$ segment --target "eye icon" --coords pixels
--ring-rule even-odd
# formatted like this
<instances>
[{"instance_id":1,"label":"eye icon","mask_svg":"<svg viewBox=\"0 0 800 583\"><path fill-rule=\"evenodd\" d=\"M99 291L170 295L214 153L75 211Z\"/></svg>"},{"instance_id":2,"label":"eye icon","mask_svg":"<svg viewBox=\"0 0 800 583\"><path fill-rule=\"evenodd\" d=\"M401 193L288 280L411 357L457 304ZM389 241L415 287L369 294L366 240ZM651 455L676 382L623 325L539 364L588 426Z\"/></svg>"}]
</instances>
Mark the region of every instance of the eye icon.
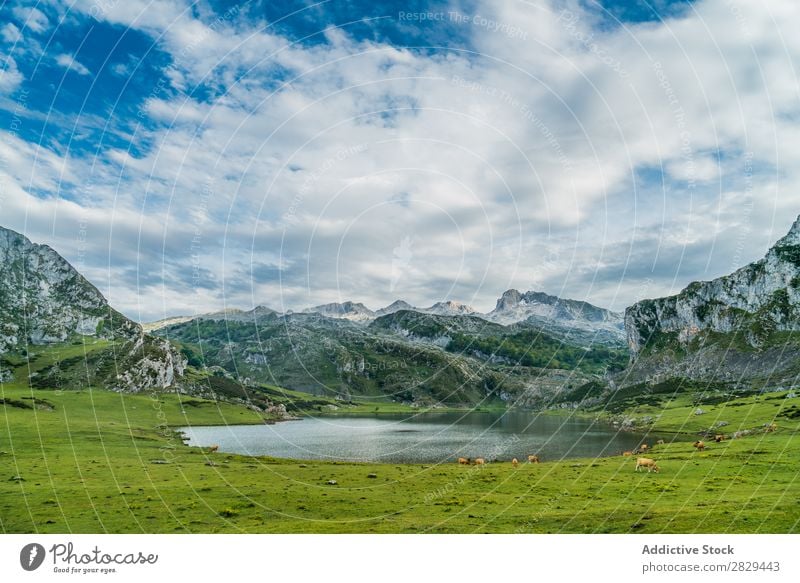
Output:
<instances>
[{"instance_id":1,"label":"eye icon","mask_svg":"<svg viewBox=\"0 0 800 583\"><path fill-rule=\"evenodd\" d=\"M24 546L20 553L20 563L23 569L27 571L33 571L39 568L42 564L46 555L44 547L41 545L36 543L32 543Z\"/></svg>"}]
</instances>

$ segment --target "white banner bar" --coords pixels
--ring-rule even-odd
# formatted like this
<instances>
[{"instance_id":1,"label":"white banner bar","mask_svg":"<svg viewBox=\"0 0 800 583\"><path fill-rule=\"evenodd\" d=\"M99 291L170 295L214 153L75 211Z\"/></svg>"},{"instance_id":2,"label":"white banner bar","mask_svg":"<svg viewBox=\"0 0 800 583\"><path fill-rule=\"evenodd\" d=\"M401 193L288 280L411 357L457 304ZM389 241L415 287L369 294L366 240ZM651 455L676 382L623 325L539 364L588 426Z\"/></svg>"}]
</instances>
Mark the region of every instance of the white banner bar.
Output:
<instances>
[{"instance_id":1,"label":"white banner bar","mask_svg":"<svg viewBox=\"0 0 800 583\"><path fill-rule=\"evenodd\" d=\"M329 583L433 581L441 577L463 581L540 580L544 577L589 577L593 581L720 581L800 581L800 538L795 535L311 535L6 535L0 537L0 581L48 581L52 580L134 582L149 581L232 581L242 578Z\"/></svg>"}]
</instances>

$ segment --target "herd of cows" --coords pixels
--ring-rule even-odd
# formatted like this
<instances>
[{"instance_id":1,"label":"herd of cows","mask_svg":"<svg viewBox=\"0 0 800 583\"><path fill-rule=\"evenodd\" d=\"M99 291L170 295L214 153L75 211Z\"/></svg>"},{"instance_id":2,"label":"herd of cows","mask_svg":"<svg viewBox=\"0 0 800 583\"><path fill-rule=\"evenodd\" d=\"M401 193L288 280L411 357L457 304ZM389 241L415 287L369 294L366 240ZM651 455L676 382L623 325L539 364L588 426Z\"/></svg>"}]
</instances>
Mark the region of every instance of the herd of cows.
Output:
<instances>
[{"instance_id":1,"label":"herd of cows","mask_svg":"<svg viewBox=\"0 0 800 583\"><path fill-rule=\"evenodd\" d=\"M653 472L659 473L660 469L655 460L647 457L637 457L634 471L638 471L641 469L647 469L648 473ZM653 450L647 443L642 443L639 447L633 450L621 452L624 457L644 454ZM480 457L475 459L459 457L457 461L458 465L484 465L486 460ZM706 447L705 441L697 440L691 445L698 451L704 451ZM768 433L777 430L777 425L773 423L765 425L764 431ZM540 463L539 455L528 455L527 459L529 463ZM727 439L727 436L723 434L714 434L714 441L719 443ZM517 458L513 458L510 463L514 468L518 467L520 462ZM659 439L654 445L665 445L665 440Z\"/></svg>"},{"instance_id":2,"label":"herd of cows","mask_svg":"<svg viewBox=\"0 0 800 583\"><path fill-rule=\"evenodd\" d=\"M661 470L653 458L638 457L636 461L635 470L633 471L639 471L640 467L647 469L648 473L653 472L657 473ZM622 456L630 456L643 453L650 451L650 447L646 444L642 444L636 450L623 452ZM703 451L706 447L704 442L701 440L697 440L691 445L698 451ZM714 438L715 442L719 443L725 440L726 436L722 434L717 434ZM662 445L665 443L663 439L656 441L656 445Z\"/></svg>"},{"instance_id":3,"label":"herd of cows","mask_svg":"<svg viewBox=\"0 0 800 583\"><path fill-rule=\"evenodd\" d=\"M484 465L487 461L481 457L473 459L469 458L459 457L457 463L461 465ZM540 463L539 455L528 455L527 458L529 463ZM518 458L512 458L511 463L514 467L518 467L519 463Z\"/></svg>"},{"instance_id":4,"label":"herd of cows","mask_svg":"<svg viewBox=\"0 0 800 583\"><path fill-rule=\"evenodd\" d=\"M659 467L654 459L643 457L638 457L636 461L635 471L639 471L640 468L645 468L649 472L660 472ZM460 465L483 465L487 462L484 458L480 457L474 459L470 458L459 457L456 462ZM630 456L643 454L653 450L648 444L643 443L637 449L622 452L622 456ZM538 455L533 454L527 456L528 463L540 463L540 459ZM692 445L699 451L705 450L705 442L697 440ZM726 435L718 434L714 437L716 442L720 442L726 439ZM517 458L513 458L510 463L514 468L518 467L520 462ZM665 445L665 440L659 439L655 445Z\"/></svg>"}]
</instances>

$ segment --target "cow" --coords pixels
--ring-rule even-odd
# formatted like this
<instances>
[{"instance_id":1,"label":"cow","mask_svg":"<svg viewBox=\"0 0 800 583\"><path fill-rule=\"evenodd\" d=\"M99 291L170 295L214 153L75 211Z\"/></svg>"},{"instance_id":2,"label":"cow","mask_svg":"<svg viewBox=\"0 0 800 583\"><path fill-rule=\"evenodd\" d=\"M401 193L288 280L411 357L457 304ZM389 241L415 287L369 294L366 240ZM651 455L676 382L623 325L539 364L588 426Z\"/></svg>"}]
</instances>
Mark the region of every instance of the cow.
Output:
<instances>
[{"instance_id":1,"label":"cow","mask_svg":"<svg viewBox=\"0 0 800 583\"><path fill-rule=\"evenodd\" d=\"M705 449L705 445L703 441L699 440L693 443L693 447L694 447L699 451L701 451Z\"/></svg>"},{"instance_id":2,"label":"cow","mask_svg":"<svg viewBox=\"0 0 800 583\"><path fill-rule=\"evenodd\" d=\"M715 442L719 443L725 440L726 438L726 436L722 434L716 434L714 440L715 438Z\"/></svg>"},{"instance_id":3,"label":"cow","mask_svg":"<svg viewBox=\"0 0 800 583\"><path fill-rule=\"evenodd\" d=\"M649 448L648 444L641 444L639 448L638 448L640 453L645 453L647 452Z\"/></svg>"},{"instance_id":4,"label":"cow","mask_svg":"<svg viewBox=\"0 0 800 583\"><path fill-rule=\"evenodd\" d=\"M665 443L665 441L663 439L659 439L656 443L656 445L664 445Z\"/></svg>"},{"instance_id":5,"label":"cow","mask_svg":"<svg viewBox=\"0 0 800 583\"><path fill-rule=\"evenodd\" d=\"M477 458L474 460L474 464L477 465L484 465L485 463L485 459L483 458Z\"/></svg>"},{"instance_id":6,"label":"cow","mask_svg":"<svg viewBox=\"0 0 800 583\"><path fill-rule=\"evenodd\" d=\"M513 458L511 462L511 463L514 468L517 468L519 464L517 458Z\"/></svg>"},{"instance_id":7,"label":"cow","mask_svg":"<svg viewBox=\"0 0 800 583\"><path fill-rule=\"evenodd\" d=\"M458 464L463 465L469 465L469 459L467 458L459 457L458 460Z\"/></svg>"},{"instance_id":8,"label":"cow","mask_svg":"<svg viewBox=\"0 0 800 583\"><path fill-rule=\"evenodd\" d=\"M528 455L527 458L529 463L540 463L540 459L539 459L538 455Z\"/></svg>"},{"instance_id":9,"label":"cow","mask_svg":"<svg viewBox=\"0 0 800 583\"><path fill-rule=\"evenodd\" d=\"M772 423L768 425L767 425L765 429L766 434L767 433L774 432L776 431L778 427L776 423Z\"/></svg>"},{"instance_id":10,"label":"cow","mask_svg":"<svg viewBox=\"0 0 800 583\"><path fill-rule=\"evenodd\" d=\"M652 470L657 473L659 472L659 468L654 460L649 458L637 458L636 466L634 471L639 471L639 468L647 468L649 474Z\"/></svg>"},{"instance_id":11,"label":"cow","mask_svg":"<svg viewBox=\"0 0 800 583\"><path fill-rule=\"evenodd\" d=\"M633 454L633 452L631 451L624 451L622 454L623 456L628 457L632 456Z\"/></svg>"},{"instance_id":12,"label":"cow","mask_svg":"<svg viewBox=\"0 0 800 583\"><path fill-rule=\"evenodd\" d=\"M214 445L209 447L208 452L211 453L217 452L219 449L219 445Z\"/></svg>"}]
</instances>

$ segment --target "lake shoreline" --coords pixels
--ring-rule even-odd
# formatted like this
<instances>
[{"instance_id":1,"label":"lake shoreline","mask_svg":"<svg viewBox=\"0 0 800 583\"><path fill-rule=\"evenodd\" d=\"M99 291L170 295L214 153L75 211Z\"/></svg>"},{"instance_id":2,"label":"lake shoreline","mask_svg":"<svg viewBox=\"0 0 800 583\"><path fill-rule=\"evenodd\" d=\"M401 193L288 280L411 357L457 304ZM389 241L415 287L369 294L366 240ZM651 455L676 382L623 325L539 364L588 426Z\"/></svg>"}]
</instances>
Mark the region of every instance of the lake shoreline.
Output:
<instances>
[{"instance_id":1,"label":"lake shoreline","mask_svg":"<svg viewBox=\"0 0 800 583\"><path fill-rule=\"evenodd\" d=\"M527 414L533 417L552 417L566 419L574 419L607 426L620 433L639 436L642 441L664 439L668 443L694 440L698 436L693 432L648 427L625 429L615 426L612 419L599 413L569 409L547 409L541 410L509 408L466 408L442 407L441 408L367 411L363 410L349 411L345 408L321 411L305 411L289 417L242 420L234 424L221 422L190 426L184 424L169 426L179 437L184 447L203 449L207 449L210 445L194 445L187 443L191 439L182 429L190 429L240 426L245 427L280 424L293 421L306 421L312 419L343 419L347 418L360 419L370 418L381 419L394 419L434 414L455 414L466 415L476 413L505 415L509 413ZM384 464L392 464L413 466L421 464L440 465L454 462L456 458L446 461L400 461L329 459L292 457L224 451L219 451L228 455L239 455L249 459L267 458L289 463L318 463L379 465ZM621 455L622 451L613 453L591 456L579 455L549 460L545 459L541 463L586 459L603 459ZM487 460L487 463L502 463L510 460ZM674 439L682 436L686 439Z\"/></svg>"},{"instance_id":2,"label":"lake shoreline","mask_svg":"<svg viewBox=\"0 0 800 583\"><path fill-rule=\"evenodd\" d=\"M518 411L435 410L431 412L378 414L363 412L349 415L305 416L303 425L273 424L269 429L252 424L206 425L181 426L178 430L185 445L198 448L218 447L220 452L256 458L265 457L293 460L353 463L440 464L460 457L510 461L514 458L526 460L529 455L537 455L540 459L557 460L614 456L635 448L652 438L646 433L622 431L607 422L586 415L541 415L536 412Z\"/></svg>"}]
</instances>

